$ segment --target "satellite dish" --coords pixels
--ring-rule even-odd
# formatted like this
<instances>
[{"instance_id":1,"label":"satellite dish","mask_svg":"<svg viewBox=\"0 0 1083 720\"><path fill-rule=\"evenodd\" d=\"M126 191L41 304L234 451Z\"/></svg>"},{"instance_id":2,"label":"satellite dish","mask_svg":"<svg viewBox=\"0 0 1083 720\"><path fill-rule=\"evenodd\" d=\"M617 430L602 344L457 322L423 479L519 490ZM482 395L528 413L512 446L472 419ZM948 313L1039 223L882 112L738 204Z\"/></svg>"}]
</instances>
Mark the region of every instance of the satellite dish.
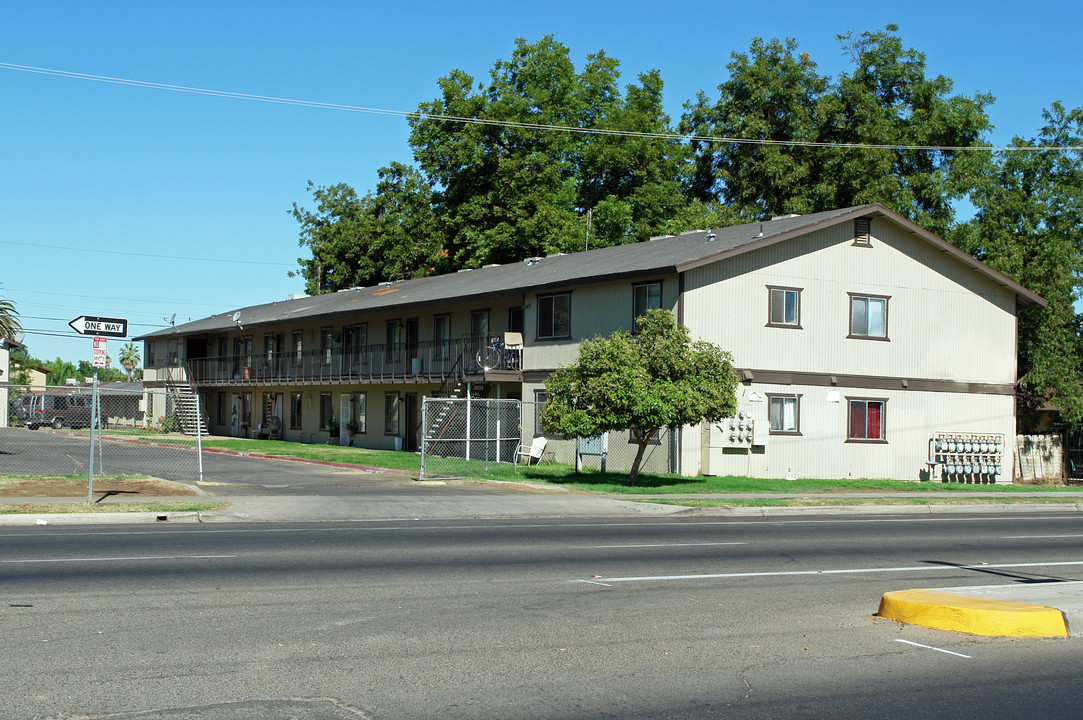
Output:
<instances>
[{"instance_id":1,"label":"satellite dish","mask_svg":"<svg viewBox=\"0 0 1083 720\"><path fill-rule=\"evenodd\" d=\"M163 318L163 320L167 322L172 326L175 324L176 314L175 312L171 317L167 318Z\"/></svg>"},{"instance_id":2,"label":"satellite dish","mask_svg":"<svg viewBox=\"0 0 1083 720\"><path fill-rule=\"evenodd\" d=\"M240 317L241 315L239 311L232 313L232 321L236 323L239 329L243 330L243 326L240 321Z\"/></svg>"}]
</instances>

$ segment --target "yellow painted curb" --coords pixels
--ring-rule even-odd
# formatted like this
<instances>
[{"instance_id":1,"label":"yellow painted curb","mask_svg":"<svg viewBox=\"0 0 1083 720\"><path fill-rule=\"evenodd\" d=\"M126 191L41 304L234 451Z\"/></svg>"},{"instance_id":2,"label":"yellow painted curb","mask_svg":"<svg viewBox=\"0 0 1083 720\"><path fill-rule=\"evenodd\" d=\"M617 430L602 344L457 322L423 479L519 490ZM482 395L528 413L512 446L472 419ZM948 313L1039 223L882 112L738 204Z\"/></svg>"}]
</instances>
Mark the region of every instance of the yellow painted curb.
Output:
<instances>
[{"instance_id":1,"label":"yellow painted curb","mask_svg":"<svg viewBox=\"0 0 1083 720\"><path fill-rule=\"evenodd\" d=\"M936 629L988 636L1041 637L1069 637L1064 614L1059 609L1043 606L974 597L965 595L931 590L915 589L885 593L882 597L877 615L885 618Z\"/></svg>"}]
</instances>

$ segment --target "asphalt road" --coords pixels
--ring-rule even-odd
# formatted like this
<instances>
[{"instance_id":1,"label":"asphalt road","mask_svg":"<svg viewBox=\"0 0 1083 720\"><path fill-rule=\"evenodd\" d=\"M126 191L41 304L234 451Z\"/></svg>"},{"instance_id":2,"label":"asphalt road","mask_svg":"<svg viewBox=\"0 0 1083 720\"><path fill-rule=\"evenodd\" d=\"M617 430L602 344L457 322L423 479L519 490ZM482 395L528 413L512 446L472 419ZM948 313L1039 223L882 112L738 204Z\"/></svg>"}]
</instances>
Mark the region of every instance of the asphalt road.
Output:
<instances>
[{"instance_id":1,"label":"asphalt road","mask_svg":"<svg viewBox=\"0 0 1083 720\"><path fill-rule=\"evenodd\" d=\"M1079 717L1081 641L980 638L905 625L872 617L882 592L908 588L1083 580L1083 514L1014 514L1010 517L982 516L440 522L9 528L0 533L0 718L316 718L696 718L831 717L1074 718Z\"/></svg>"}]
</instances>

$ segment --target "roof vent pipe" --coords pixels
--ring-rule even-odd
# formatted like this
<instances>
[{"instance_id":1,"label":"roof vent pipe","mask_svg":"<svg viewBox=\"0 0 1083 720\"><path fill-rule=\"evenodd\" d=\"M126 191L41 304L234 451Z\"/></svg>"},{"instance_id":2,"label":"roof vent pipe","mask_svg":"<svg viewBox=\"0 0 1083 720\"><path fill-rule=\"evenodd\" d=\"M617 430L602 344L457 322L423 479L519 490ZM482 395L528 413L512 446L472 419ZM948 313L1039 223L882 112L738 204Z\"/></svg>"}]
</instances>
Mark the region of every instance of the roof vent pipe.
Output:
<instances>
[{"instance_id":1,"label":"roof vent pipe","mask_svg":"<svg viewBox=\"0 0 1083 720\"><path fill-rule=\"evenodd\" d=\"M716 239L716 235L709 227L706 231L706 242L712 242Z\"/></svg>"},{"instance_id":2,"label":"roof vent pipe","mask_svg":"<svg viewBox=\"0 0 1083 720\"><path fill-rule=\"evenodd\" d=\"M763 229L763 223L761 223L760 226L759 233L756 237L761 238L764 236Z\"/></svg>"}]
</instances>

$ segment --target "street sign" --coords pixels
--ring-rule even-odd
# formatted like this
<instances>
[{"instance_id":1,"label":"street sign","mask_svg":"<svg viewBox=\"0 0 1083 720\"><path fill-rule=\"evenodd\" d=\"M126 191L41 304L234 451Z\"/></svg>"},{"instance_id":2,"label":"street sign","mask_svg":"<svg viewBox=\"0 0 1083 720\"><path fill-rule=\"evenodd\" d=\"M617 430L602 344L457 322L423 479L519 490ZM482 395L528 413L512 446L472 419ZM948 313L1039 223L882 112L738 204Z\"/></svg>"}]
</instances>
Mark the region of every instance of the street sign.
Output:
<instances>
[{"instance_id":1,"label":"street sign","mask_svg":"<svg viewBox=\"0 0 1083 720\"><path fill-rule=\"evenodd\" d=\"M96 368L103 368L107 366L107 354L106 349L107 341L105 337L94 337L92 349L92 366Z\"/></svg>"},{"instance_id":2,"label":"street sign","mask_svg":"<svg viewBox=\"0 0 1083 720\"><path fill-rule=\"evenodd\" d=\"M69 326L81 335L90 335L119 338L126 338L128 321L122 318L112 318L92 316L80 316L69 322Z\"/></svg>"}]
</instances>

